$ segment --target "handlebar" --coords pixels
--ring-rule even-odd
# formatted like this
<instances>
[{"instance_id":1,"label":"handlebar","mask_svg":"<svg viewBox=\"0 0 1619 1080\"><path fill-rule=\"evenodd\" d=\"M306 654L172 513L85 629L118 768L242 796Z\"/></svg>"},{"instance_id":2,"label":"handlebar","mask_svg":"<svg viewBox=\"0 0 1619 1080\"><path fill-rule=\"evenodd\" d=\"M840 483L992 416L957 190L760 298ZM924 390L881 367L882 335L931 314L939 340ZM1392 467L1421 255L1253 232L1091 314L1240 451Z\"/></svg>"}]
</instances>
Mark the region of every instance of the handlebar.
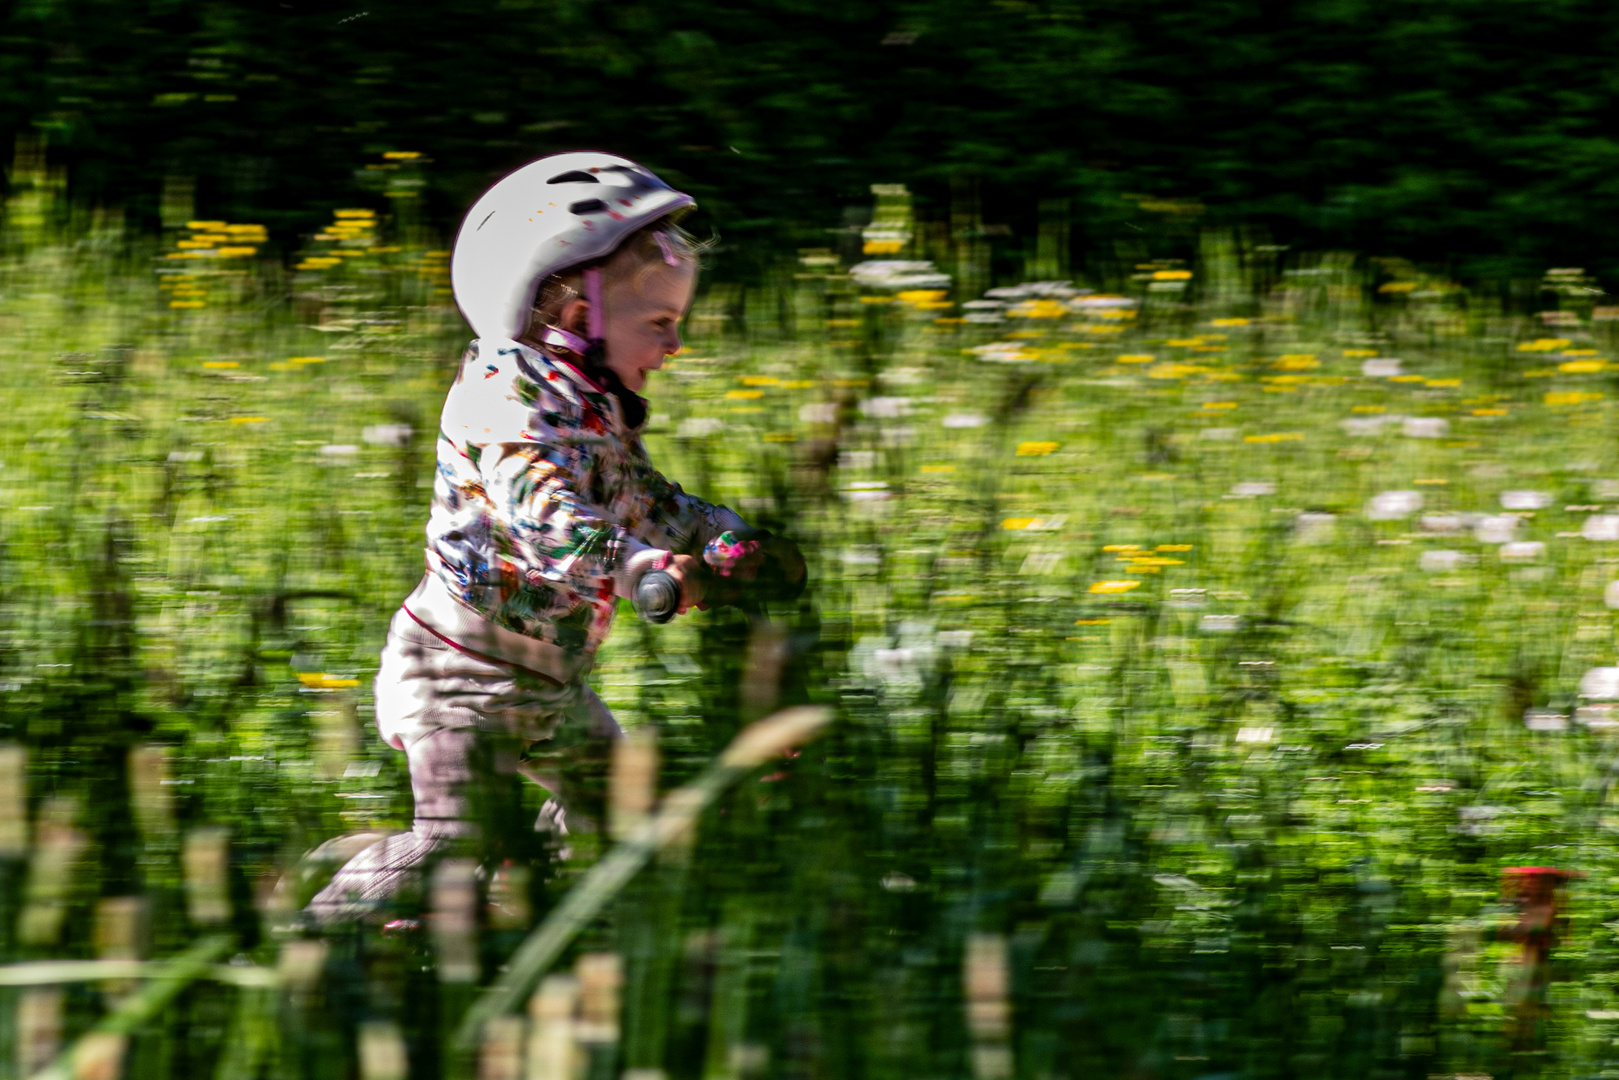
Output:
<instances>
[{"instance_id":1,"label":"handlebar","mask_svg":"<svg viewBox=\"0 0 1619 1080\"><path fill-rule=\"evenodd\" d=\"M738 606L753 609L766 602L796 599L805 587L807 576L802 574L796 581L789 582L778 559L768 556L765 562L749 579L721 577L700 562L692 571L701 575L703 600L705 607ZM654 624L668 623L678 611L682 594L681 583L667 571L654 569L644 573L634 589L633 605L641 617Z\"/></svg>"},{"instance_id":2,"label":"handlebar","mask_svg":"<svg viewBox=\"0 0 1619 1080\"><path fill-rule=\"evenodd\" d=\"M674 576L662 570L649 570L642 576L637 584L633 601L635 608L642 618L655 624L663 624L671 620L677 612L681 597L681 586Z\"/></svg>"}]
</instances>

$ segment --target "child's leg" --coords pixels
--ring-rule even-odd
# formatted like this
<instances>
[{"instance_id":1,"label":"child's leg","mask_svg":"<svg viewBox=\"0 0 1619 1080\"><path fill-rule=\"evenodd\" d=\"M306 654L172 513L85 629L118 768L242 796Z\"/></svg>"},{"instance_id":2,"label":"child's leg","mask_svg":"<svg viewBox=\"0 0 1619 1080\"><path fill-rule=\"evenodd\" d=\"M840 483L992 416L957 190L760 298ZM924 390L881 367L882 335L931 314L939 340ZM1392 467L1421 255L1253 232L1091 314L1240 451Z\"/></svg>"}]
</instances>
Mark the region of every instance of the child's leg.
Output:
<instances>
[{"instance_id":1,"label":"child's leg","mask_svg":"<svg viewBox=\"0 0 1619 1080\"><path fill-rule=\"evenodd\" d=\"M413 829L374 844L351 859L310 903L309 911L321 920L373 911L403 893L422 888L427 864L455 851L486 861L506 857L528 859L537 855L539 839L523 813L517 767L522 733L550 729L556 716L576 703L579 689L533 684L513 668L472 657L432 637L401 612L390 627L376 684L378 727L385 740L407 754L415 803Z\"/></svg>"},{"instance_id":2,"label":"child's leg","mask_svg":"<svg viewBox=\"0 0 1619 1080\"><path fill-rule=\"evenodd\" d=\"M532 742L518 769L554 795L542 809L538 826L562 835L572 832L594 832L605 816L607 779L611 763L612 744L624 734L610 710L595 692L584 685L576 705L569 709L550 737Z\"/></svg>"},{"instance_id":3,"label":"child's leg","mask_svg":"<svg viewBox=\"0 0 1619 1080\"><path fill-rule=\"evenodd\" d=\"M469 727L437 729L412 742L406 749L416 810L412 829L369 846L344 865L309 905L310 912L323 919L363 912L423 885L421 874L428 863L455 852L491 861L510 855L531 856L532 851L514 851L532 831L521 811L521 796L516 775L516 740L510 736Z\"/></svg>"}]
</instances>

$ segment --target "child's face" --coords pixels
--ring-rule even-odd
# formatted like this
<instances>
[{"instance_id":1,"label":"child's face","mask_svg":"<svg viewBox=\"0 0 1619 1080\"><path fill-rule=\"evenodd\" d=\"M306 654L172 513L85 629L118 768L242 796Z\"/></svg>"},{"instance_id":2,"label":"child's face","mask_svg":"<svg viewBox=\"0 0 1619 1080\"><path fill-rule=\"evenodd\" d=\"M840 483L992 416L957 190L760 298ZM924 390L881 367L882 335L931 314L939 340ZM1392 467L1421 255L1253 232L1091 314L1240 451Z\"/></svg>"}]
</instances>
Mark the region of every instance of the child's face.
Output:
<instances>
[{"instance_id":1,"label":"child's face","mask_svg":"<svg viewBox=\"0 0 1619 1080\"><path fill-rule=\"evenodd\" d=\"M659 267L646 274L638 289L629 281L607 282L604 295L606 354L605 363L631 392L640 392L646 385L649 373L662 367L665 357L681 349L679 326L692 301L696 280L695 268L688 263L675 267Z\"/></svg>"}]
</instances>

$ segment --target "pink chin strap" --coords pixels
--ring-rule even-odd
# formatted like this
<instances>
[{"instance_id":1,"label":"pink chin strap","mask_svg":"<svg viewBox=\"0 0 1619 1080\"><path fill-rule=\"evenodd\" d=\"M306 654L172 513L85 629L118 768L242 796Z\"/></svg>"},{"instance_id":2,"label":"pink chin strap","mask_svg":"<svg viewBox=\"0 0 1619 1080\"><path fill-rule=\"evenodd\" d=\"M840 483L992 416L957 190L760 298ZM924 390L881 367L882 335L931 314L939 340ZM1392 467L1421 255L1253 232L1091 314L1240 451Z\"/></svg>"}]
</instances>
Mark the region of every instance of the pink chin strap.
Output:
<instances>
[{"instance_id":1,"label":"pink chin strap","mask_svg":"<svg viewBox=\"0 0 1619 1080\"><path fill-rule=\"evenodd\" d=\"M584 297L587 303L588 340L561 328L546 328L540 339L544 344L567 349L585 358L593 345L605 346L604 338L601 275L599 267L590 267L583 272Z\"/></svg>"}]
</instances>

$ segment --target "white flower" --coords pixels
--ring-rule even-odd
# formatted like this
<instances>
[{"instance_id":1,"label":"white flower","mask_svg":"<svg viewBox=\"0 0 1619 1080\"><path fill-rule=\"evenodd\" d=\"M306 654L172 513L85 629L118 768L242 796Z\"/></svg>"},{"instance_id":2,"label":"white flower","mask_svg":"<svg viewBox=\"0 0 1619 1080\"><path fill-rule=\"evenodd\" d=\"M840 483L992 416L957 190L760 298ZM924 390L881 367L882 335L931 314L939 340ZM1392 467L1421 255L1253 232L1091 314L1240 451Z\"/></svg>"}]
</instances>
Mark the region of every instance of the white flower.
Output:
<instances>
[{"instance_id":1,"label":"white flower","mask_svg":"<svg viewBox=\"0 0 1619 1080\"><path fill-rule=\"evenodd\" d=\"M1532 511L1542 509L1550 505L1552 501L1551 495L1547 492L1528 490L1511 490L1500 493L1500 504L1503 509Z\"/></svg>"},{"instance_id":2,"label":"white flower","mask_svg":"<svg viewBox=\"0 0 1619 1080\"><path fill-rule=\"evenodd\" d=\"M800 422L808 424L817 423L831 424L836 422L840 406L835 402L813 402L802 405L798 411L798 418Z\"/></svg>"},{"instance_id":3,"label":"white flower","mask_svg":"<svg viewBox=\"0 0 1619 1080\"><path fill-rule=\"evenodd\" d=\"M937 271L932 262L900 260L869 260L851 267L849 273L856 283L866 288L892 290L949 289L951 281L950 275Z\"/></svg>"},{"instance_id":4,"label":"white flower","mask_svg":"<svg viewBox=\"0 0 1619 1080\"><path fill-rule=\"evenodd\" d=\"M972 428L985 425L988 421L983 415L974 413L949 414L942 418L941 424L947 428Z\"/></svg>"},{"instance_id":5,"label":"white flower","mask_svg":"<svg viewBox=\"0 0 1619 1080\"><path fill-rule=\"evenodd\" d=\"M1378 435L1382 428L1391 418L1379 416L1353 416L1341 420L1341 426L1347 435L1358 437L1366 437Z\"/></svg>"},{"instance_id":6,"label":"white flower","mask_svg":"<svg viewBox=\"0 0 1619 1080\"><path fill-rule=\"evenodd\" d=\"M414 433L412 426L405 423L390 423L367 426L363 430L362 435L364 442L374 445L382 445L398 447L404 447L409 445Z\"/></svg>"},{"instance_id":7,"label":"white flower","mask_svg":"<svg viewBox=\"0 0 1619 1080\"><path fill-rule=\"evenodd\" d=\"M1619 480L1608 479L1592 480L1590 489L1592 497L1601 500L1619 499Z\"/></svg>"},{"instance_id":8,"label":"white flower","mask_svg":"<svg viewBox=\"0 0 1619 1080\"><path fill-rule=\"evenodd\" d=\"M1273 741L1274 735L1274 727L1241 727L1236 734L1235 741L1239 743L1267 743Z\"/></svg>"},{"instance_id":9,"label":"white flower","mask_svg":"<svg viewBox=\"0 0 1619 1080\"><path fill-rule=\"evenodd\" d=\"M887 490L887 483L879 481L858 481L849 484L843 492L845 499L850 502L873 502L885 500L892 497L892 493Z\"/></svg>"},{"instance_id":10,"label":"white flower","mask_svg":"<svg viewBox=\"0 0 1619 1080\"><path fill-rule=\"evenodd\" d=\"M1604 601L1606 606L1611 609L1619 609L1619 579L1611 582L1606 586L1604 594Z\"/></svg>"},{"instance_id":11,"label":"white flower","mask_svg":"<svg viewBox=\"0 0 1619 1080\"><path fill-rule=\"evenodd\" d=\"M1199 434L1200 439L1211 441L1234 441L1239 434L1239 429L1228 427L1212 427L1203 429Z\"/></svg>"},{"instance_id":12,"label":"white flower","mask_svg":"<svg viewBox=\"0 0 1619 1080\"><path fill-rule=\"evenodd\" d=\"M1611 731L1619 726L1619 720L1614 714L1615 707L1611 705L1587 705L1576 707L1574 715L1575 721L1594 731Z\"/></svg>"},{"instance_id":13,"label":"white flower","mask_svg":"<svg viewBox=\"0 0 1619 1080\"><path fill-rule=\"evenodd\" d=\"M1090 310L1101 310L1131 308L1137 306L1137 301L1130 298L1114 296L1081 296L1068 299L1068 306L1073 309L1081 311Z\"/></svg>"},{"instance_id":14,"label":"white flower","mask_svg":"<svg viewBox=\"0 0 1619 1080\"><path fill-rule=\"evenodd\" d=\"M1241 629L1242 619L1240 615L1226 614L1206 614L1200 618L1199 628L1204 632L1233 632Z\"/></svg>"},{"instance_id":15,"label":"white flower","mask_svg":"<svg viewBox=\"0 0 1619 1080\"><path fill-rule=\"evenodd\" d=\"M1586 519L1582 527L1581 534L1584 539L1595 541L1612 541L1619 540L1619 515L1592 515Z\"/></svg>"},{"instance_id":16,"label":"white flower","mask_svg":"<svg viewBox=\"0 0 1619 1080\"><path fill-rule=\"evenodd\" d=\"M1465 531L1477 522L1479 515L1445 514L1425 515L1419 520L1419 526L1424 532L1432 534L1455 534Z\"/></svg>"},{"instance_id":17,"label":"white flower","mask_svg":"<svg viewBox=\"0 0 1619 1080\"><path fill-rule=\"evenodd\" d=\"M1474 535L1479 542L1489 544L1505 544L1513 540L1521 523L1519 518L1513 515L1489 515L1480 518L1475 526Z\"/></svg>"},{"instance_id":18,"label":"white flower","mask_svg":"<svg viewBox=\"0 0 1619 1080\"><path fill-rule=\"evenodd\" d=\"M690 417L682 421L677 430L677 437L688 438L700 438L716 433L724 429L725 425L723 420L713 417Z\"/></svg>"},{"instance_id":19,"label":"white flower","mask_svg":"<svg viewBox=\"0 0 1619 1080\"><path fill-rule=\"evenodd\" d=\"M903 416L909 411L910 399L903 397L890 397L885 396L869 398L861 401L859 407L862 414L869 418L880 419L896 419Z\"/></svg>"},{"instance_id":20,"label":"white flower","mask_svg":"<svg viewBox=\"0 0 1619 1080\"><path fill-rule=\"evenodd\" d=\"M1230 493L1232 496L1244 498L1267 496L1275 494L1276 486L1274 482L1268 481L1250 481L1239 483L1233 486Z\"/></svg>"},{"instance_id":21,"label":"white flower","mask_svg":"<svg viewBox=\"0 0 1619 1080\"><path fill-rule=\"evenodd\" d=\"M1593 667L1582 678L1579 691L1581 697L1603 700L1619 699L1619 667Z\"/></svg>"},{"instance_id":22,"label":"white flower","mask_svg":"<svg viewBox=\"0 0 1619 1080\"><path fill-rule=\"evenodd\" d=\"M1300 540L1309 542L1324 541L1331 536L1335 528L1336 516L1330 513L1318 512L1305 512L1297 515L1294 520L1295 535Z\"/></svg>"},{"instance_id":23,"label":"white flower","mask_svg":"<svg viewBox=\"0 0 1619 1080\"><path fill-rule=\"evenodd\" d=\"M1394 490L1379 493L1369 500L1365 513L1370 520L1399 520L1408 518L1419 511L1423 505L1423 496L1420 492L1412 490Z\"/></svg>"},{"instance_id":24,"label":"white flower","mask_svg":"<svg viewBox=\"0 0 1619 1080\"><path fill-rule=\"evenodd\" d=\"M1568 726L1568 716L1548 709L1541 709L1531 708L1525 712L1523 719L1526 729L1533 731L1565 731Z\"/></svg>"},{"instance_id":25,"label":"white flower","mask_svg":"<svg viewBox=\"0 0 1619 1080\"><path fill-rule=\"evenodd\" d=\"M1538 541L1516 541L1503 544L1499 549L1499 557L1504 561L1532 561L1544 558L1546 551L1545 543Z\"/></svg>"},{"instance_id":26,"label":"white flower","mask_svg":"<svg viewBox=\"0 0 1619 1080\"><path fill-rule=\"evenodd\" d=\"M1471 562L1472 558L1468 553L1452 550L1429 550L1422 553L1419 560L1420 568L1426 572L1433 573L1453 571Z\"/></svg>"},{"instance_id":27,"label":"white flower","mask_svg":"<svg viewBox=\"0 0 1619 1080\"><path fill-rule=\"evenodd\" d=\"M1400 375L1402 360L1393 358L1372 358L1365 360L1362 364L1361 371L1363 376L1375 378L1386 378Z\"/></svg>"},{"instance_id":28,"label":"white flower","mask_svg":"<svg viewBox=\"0 0 1619 1080\"><path fill-rule=\"evenodd\" d=\"M331 444L320 447L319 452L322 456L331 457L351 457L359 453L359 447L352 444Z\"/></svg>"},{"instance_id":29,"label":"white flower","mask_svg":"<svg viewBox=\"0 0 1619 1080\"><path fill-rule=\"evenodd\" d=\"M1408 417L1403 424L1403 432L1407 437L1422 438L1442 438L1449 432L1449 422L1443 418L1435 417Z\"/></svg>"}]
</instances>

